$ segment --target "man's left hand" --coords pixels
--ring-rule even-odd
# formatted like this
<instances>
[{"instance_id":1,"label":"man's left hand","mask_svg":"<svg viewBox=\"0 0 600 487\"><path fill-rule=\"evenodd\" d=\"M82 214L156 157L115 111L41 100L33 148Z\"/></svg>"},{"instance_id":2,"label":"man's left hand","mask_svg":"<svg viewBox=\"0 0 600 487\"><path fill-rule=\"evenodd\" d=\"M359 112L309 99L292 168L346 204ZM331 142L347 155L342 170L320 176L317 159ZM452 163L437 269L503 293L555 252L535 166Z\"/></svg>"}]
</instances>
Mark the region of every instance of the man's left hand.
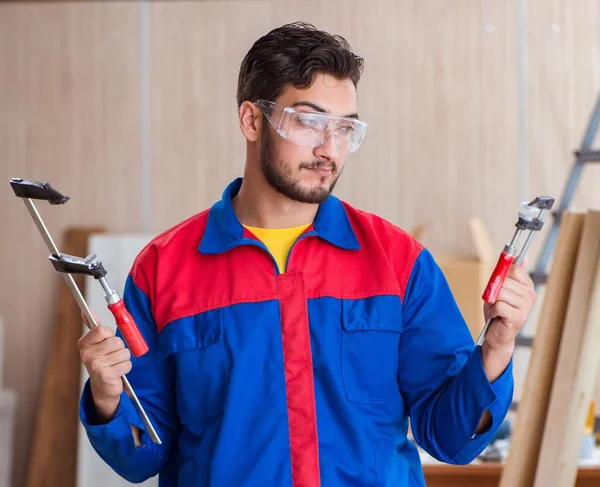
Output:
<instances>
[{"instance_id":1,"label":"man's left hand","mask_svg":"<svg viewBox=\"0 0 600 487\"><path fill-rule=\"evenodd\" d=\"M502 374L509 362L515 347L515 339L523 327L536 299L536 295L533 282L527 274L526 269L527 259L520 265L513 265L510 269L496 301L493 305L484 302L484 312L486 320L494 318L489 327L482 348L482 359L484 370L489 381L493 382ZM476 433L480 433L486 430L492 421L489 411L485 411L480 421Z\"/></svg>"},{"instance_id":2,"label":"man's left hand","mask_svg":"<svg viewBox=\"0 0 600 487\"><path fill-rule=\"evenodd\" d=\"M533 282L526 271L527 258L521 265L512 265L509 271L496 301L493 305L484 302L484 312L486 321L490 318L494 318L488 329L485 339L489 348L496 349L510 349L514 348L515 339L523 327L536 299L536 295Z\"/></svg>"}]
</instances>

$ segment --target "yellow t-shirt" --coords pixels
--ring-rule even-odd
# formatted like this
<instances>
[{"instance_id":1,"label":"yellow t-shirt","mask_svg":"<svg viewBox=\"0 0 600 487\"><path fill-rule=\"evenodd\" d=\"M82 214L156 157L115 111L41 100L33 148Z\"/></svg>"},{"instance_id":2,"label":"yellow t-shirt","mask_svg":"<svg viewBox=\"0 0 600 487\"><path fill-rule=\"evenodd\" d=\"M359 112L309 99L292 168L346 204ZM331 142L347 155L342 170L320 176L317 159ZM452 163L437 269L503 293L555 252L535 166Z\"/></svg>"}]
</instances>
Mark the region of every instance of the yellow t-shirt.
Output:
<instances>
[{"instance_id":1,"label":"yellow t-shirt","mask_svg":"<svg viewBox=\"0 0 600 487\"><path fill-rule=\"evenodd\" d=\"M280 273L286 273L286 262L289 251L291 247L296 240L310 225L310 223L301 226L288 228L274 229L268 229L248 226L244 226L264 243L277 263Z\"/></svg>"}]
</instances>

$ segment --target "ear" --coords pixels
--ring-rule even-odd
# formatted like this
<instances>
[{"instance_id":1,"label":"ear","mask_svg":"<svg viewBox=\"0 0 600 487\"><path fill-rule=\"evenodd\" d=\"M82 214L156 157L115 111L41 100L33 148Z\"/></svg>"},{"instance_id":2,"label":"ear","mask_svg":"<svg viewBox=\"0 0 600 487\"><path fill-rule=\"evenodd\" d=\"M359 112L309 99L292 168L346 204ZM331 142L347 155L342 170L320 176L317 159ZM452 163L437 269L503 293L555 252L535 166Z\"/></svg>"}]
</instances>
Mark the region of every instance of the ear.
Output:
<instances>
[{"instance_id":1,"label":"ear","mask_svg":"<svg viewBox=\"0 0 600 487\"><path fill-rule=\"evenodd\" d=\"M239 115L240 127L242 132L248 141L253 142L258 141L262 127L262 119L263 121L262 113L258 107L249 101L244 101L239 109Z\"/></svg>"}]
</instances>

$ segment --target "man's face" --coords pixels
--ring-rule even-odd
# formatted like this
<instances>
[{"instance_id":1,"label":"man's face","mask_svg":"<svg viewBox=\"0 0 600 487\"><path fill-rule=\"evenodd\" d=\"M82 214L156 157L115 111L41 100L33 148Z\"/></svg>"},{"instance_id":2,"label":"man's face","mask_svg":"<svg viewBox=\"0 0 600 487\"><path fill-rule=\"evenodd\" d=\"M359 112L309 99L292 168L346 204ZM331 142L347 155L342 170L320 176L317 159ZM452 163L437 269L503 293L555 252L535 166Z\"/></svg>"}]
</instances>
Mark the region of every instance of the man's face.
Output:
<instances>
[{"instance_id":1,"label":"man's face","mask_svg":"<svg viewBox=\"0 0 600 487\"><path fill-rule=\"evenodd\" d=\"M314 148L300 146L278 135L265 117L264 120L259 159L261 169L266 180L276 191L291 199L299 202L317 204L323 202L333 190L342 171L347 153L346 149L339 150L333 134L319 146ZM357 108L357 97L355 88L351 80L338 80L328 75L318 74L310 88L303 91L289 86L274 102L283 107L292 107L299 112L323 112L338 116L356 116Z\"/></svg>"}]
</instances>

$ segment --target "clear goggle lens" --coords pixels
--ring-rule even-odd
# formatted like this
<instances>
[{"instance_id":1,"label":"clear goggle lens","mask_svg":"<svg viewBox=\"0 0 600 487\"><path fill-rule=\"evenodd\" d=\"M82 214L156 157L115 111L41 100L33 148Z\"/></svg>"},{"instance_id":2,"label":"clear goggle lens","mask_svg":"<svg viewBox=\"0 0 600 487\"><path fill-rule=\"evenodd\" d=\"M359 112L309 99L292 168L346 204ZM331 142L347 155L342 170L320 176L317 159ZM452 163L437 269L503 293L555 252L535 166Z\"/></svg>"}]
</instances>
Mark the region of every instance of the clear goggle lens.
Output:
<instances>
[{"instance_id":1,"label":"clear goggle lens","mask_svg":"<svg viewBox=\"0 0 600 487\"><path fill-rule=\"evenodd\" d=\"M298 111L293 108L284 108L272 102L259 100L255 103L263 112L278 134L288 140L300 146L314 148L323 144L329 137L334 136L338 151L356 152L363 140L366 132L367 124L363 121L356 119L340 117L318 112L304 112Z\"/></svg>"}]
</instances>

